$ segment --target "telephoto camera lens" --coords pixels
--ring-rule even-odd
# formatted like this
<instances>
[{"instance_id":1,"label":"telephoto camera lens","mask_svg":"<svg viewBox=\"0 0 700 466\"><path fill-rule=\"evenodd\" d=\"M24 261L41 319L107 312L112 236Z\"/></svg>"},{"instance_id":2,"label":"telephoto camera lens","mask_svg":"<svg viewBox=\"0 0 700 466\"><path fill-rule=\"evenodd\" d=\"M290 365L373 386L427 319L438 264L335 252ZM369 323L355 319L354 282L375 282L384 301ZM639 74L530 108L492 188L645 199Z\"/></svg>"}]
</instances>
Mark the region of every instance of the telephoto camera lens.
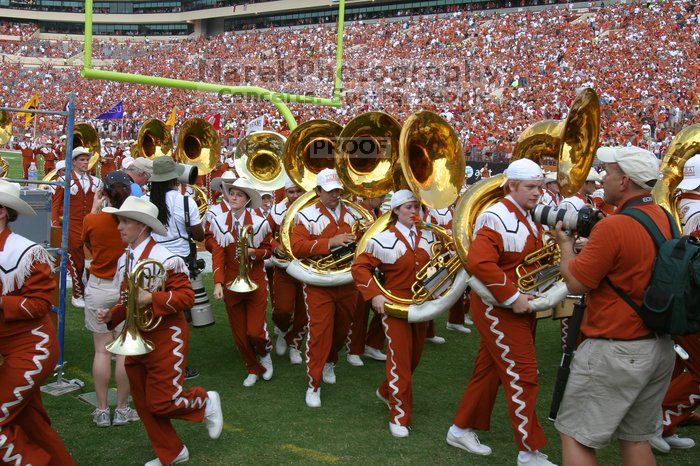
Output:
<instances>
[{"instance_id":1,"label":"telephoto camera lens","mask_svg":"<svg viewBox=\"0 0 700 466\"><path fill-rule=\"evenodd\" d=\"M575 231L579 237L588 237L593 227L599 219L599 211L586 206L578 211L543 205L537 205L531 212L534 221L539 224L548 226L553 230L558 222L562 221L564 230Z\"/></svg>"}]
</instances>

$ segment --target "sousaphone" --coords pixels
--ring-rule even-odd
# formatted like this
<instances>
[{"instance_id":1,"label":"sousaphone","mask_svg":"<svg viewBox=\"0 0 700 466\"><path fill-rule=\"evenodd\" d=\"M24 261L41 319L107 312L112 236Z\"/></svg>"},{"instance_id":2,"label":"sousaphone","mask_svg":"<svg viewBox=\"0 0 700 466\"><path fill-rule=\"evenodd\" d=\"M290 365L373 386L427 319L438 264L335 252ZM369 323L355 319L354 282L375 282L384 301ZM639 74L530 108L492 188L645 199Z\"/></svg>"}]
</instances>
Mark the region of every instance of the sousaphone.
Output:
<instances>
[{"instance_id":1,"label":"sousaphone","mask_svg":"<svg viewBox=\"0 0 700 466\"><path fill-rule=\"evenodd\" d=\"M237 144L234 161L235 170L238 176L247 178L256 190L271 192L284 187L286 176L282 161L286 138L280 134L270 131L257 131L246 136Z\"/></svg>"},{"instance_id":2,"label":"sousaphone","mask_svg":"<svg viewBox=\"0 0 700 466\"><path fill-rule=\"evenodd\" d=\"M161 156L172 156L173 144L173 139L169 128L161 120L153 118L148 120L140 127L136 143L132 145L131 154L134 159L141 157L152 159Z\"/></svg>"},{"instance_id":3,"label":"sousaphone","mask_svg":"<svg viewBox=\"0 0 700 466\"><path fill-rule=\"evenodd\" d=\"M218 163L221 149L219 135L212 124L201 118L192 118L185 121L179 129L177 140L176 159L180 163L197 166L199 176L206 175L215 169Z\"/></svg>"},{"instance_id":4,"label":"sousaphone","mask_svg":"<svg viewBox=\"0 0 700 466\"><path fill-rule=\"evenodd\" d=\"M91 125L84 122L74 124L73 139L73 150L77 147L83 147L89 150L90 154L90 158L88 166L89 171L93 169L101 157L101 146L98 134L95 128ZM64 147L64 154L69 157L72 155L66 153L67 145L67 141Z\"/></svg>"}]
</instances>

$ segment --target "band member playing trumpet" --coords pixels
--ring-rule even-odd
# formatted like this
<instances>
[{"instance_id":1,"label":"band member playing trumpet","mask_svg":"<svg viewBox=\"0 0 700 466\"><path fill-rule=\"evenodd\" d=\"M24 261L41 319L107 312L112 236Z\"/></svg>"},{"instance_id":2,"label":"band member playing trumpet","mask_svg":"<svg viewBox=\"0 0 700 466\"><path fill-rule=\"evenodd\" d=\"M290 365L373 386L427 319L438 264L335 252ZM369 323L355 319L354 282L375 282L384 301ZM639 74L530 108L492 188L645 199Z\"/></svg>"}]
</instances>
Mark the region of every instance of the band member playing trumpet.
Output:
<instances>
[{"instance_id":1,"label":"band member playing trumpet","mask_svg":"<svg viewBox=\"0 0 700 466\"><path fill-rule=\"evenodd\" d=\"M430 261L431 244L434 240L431 231L416 228L415 221L420 210L420 204L410 190L399 190L392 195L391 204L393 225L370 240L365 251L357 259L352 267L353 278L362 297L371 303L374 310L381 315L388 346L385 379L377 390L377 396L386 402L390 411L390 432L396 437L405 437L409 435L408 427L411 423L412 397L412 375L420 361L427 329L427 322L409 323L407 319L395 318L384 313L384 304L388 301L373 279L374 269L379 269L383 275L384 287L401 298L411 298L413 294L411 287L416 281L416 273Z\"/></svg>"},{"instance_id":2,"label":"band member playing trumpet","mask_svg":"<svg viewBox=\"0 0 700 466\"><path fill-rule=\"evenodd\" d=\"M157 458L148 462L146 466L154 466L183 462L189 459L188 449L181 441L171 423L171 419L205 422L210 438L215 439L220 436L223 426L220 398L217 392L207 391L200 387L183 388L184 372L188 349L189 329L183 312L192 307L194 300L194 293L187 274L187 266L181 258L155 242L150 232L164 236L166 228L158 219L158 208L147 200L133 197L127 197L119 209L108 207L102 211L119 217L119 230L122 240L130 246L119 260L116 277L121 280L122 299L113 309L98 309L97 314L98 322L106 323L108 328L112 329L126 319L127 281L133 279L130 274L142 259L152 259L161 264L167 273L164 283L155 283L148 289L138 288L137 307L140 312L151 306L154 317L162 319L154 329L143 334L154 346L153 351L139 356L127 356L125 365L131 388L131 394L137 411L145 427Z\"/></svg>"},{"instance_id":3,"label":"band member playing trumpet","mask_svg":"<svg viewBox=\"0 0 700 466\"><path fill-rule=\"evenodd\" d=\"M263 218L253 214L252 210L260 207L261 197L247 179L239 178L231 183L225 183L231 210L220 214L213 219L210 226L214 239L212 255L214 280L214 297L225 301L230 327L234 341L244 360L248 374L243 383L244 387L251 387L257 382L260 376L269 381L274 373L270 354L271 346L266 324L267 290L267 281L264 269L264 260L270 257L272 252L270 224ZM244 289L237 289L232 285L235 281L242 281L248 286Z\"/></svg>"},{"instance_id":4,"label":"band member playing trumpet","mask_svg":"<svg viewBox=\"0 0 700 466\"><path fill-rule=\"evenodd\" d=\"M84 292L83 279L85 268L85 258L82 234L84 217L91 212L95 194L102 184L99 179L89 174L88 169L90 157L90 151L82 147L77 147L72 152L72 173L64 175L71 177L70 192L70 211L68 241L68 250L69 256L68 265L72 281L72 306L83 308L85 304L83 297ZM53 228L60 228L63 215L63 198L64 188L60 184L56 189L52 198L52 206L51 211ZM63 183L65 177L61 177L56 180Z\"/></svg>"},{"instance_id":5,"label":"band member playing trumpet","mask_svg":"<svg viewBox=\"0 0 700 466\"><path fill-rule=\"evenodd\" d=\"M320 388L321 377L325 383L332 384L336 382L334 367L338 357L338 352L345 342L357 298L357 291L354 283L344 285L323 287L307 284L303 286L309 325L306 356L308 383L306 395L306 404L310 407L321 407ZM323 169L317 174L315 191L319 198L318 202L300 211L295 219L296 223L291 236L292 253L299 258L311 257L330 254L332 248L349 245L357 240L353 232L353 226L356 220L341 199L343 188L336 171L332 169Z\"/></svg>"},{"instance_id":6,"label":"band member playing trumpet","mask_svg":"<svg viewBox=\"0 0 700 466\"><path fill-rule=\"evenodd\" d=\"M275 267L272 285L272 317L277 335L275 346L276 353L281 356L289 349L289 356L291 364L302 364L301 349L308 320L304 302L303 287L299 281L287 274L283 268ZM279 231L288 208L295 201L305 192L291 180L287 180L284 189L287 201L275 204L271 210L268 219L274 235ZM273 238L272 245L278 256L283 257L284 251L280 243Z\"/></svg>"},{"instance_id":7,"label":"band member playing trumpet","mask_svg":"<svg viewBox=\"0 0 700 466\"><path fill-rule=\"evenodd\" d=\"M36 215L33 209L21 199L19 186L0 179L0 297L0 458L12 464L55 465L71 465L75 464L60 438L52 427L47 414L42 404L40 388L43 381L52 374L58 358L59 347L55 329L49 316L51 306L50 295L57 285L51 276L53 260L42 247L11 231L8 225L20 215Z\"/></svg>"},{"instance_id":8,"label":"band member playing trumpet","mask_svg":"<svg viewBox=\"0 0 700 466\"><path fill-rule=\"evenodd\" d=\"M480 443L474 430L488 430L499 384L503 386L510 419L519 453L517 465L552 465L539 450L546 442L544 432L536 416L535 408L538 389L537 366L534 344L535 317L529 306L530 296L520 292L517 287L516 267L523 262L526 255L542 248L542 232L528 213L537 203L542 194L543 176L541 168L530 159L520 159L511 163L505 171L504 189L506 196L478 216L474 228L474 237L468 252L466 269L487 286L497 301L513 309L488 305L472 290L470 297L472 318L480 336L480 343L472 375L460 401L454 420L447 435L448 444L479 455L489 455L492 449Z\"/></svg>"}]
</instances>

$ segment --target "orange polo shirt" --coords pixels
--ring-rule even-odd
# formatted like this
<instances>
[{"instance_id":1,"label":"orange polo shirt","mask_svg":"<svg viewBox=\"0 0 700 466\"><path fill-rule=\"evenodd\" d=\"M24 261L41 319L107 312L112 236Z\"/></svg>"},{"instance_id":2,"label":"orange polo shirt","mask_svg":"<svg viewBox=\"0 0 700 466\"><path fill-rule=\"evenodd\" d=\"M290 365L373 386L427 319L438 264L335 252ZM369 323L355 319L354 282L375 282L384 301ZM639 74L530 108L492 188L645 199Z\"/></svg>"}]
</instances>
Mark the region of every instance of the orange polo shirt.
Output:
<instances>
[{"instance_id":1,"label":"orange polo shirt","mask_svg":"<svg viewBox=\"0 0 700 466\"><path fill-rule=\"evenodd\" d=\"M91 251L92 257L92 261L88 271L100 279L112 279L116 272L117 263L119 258L124 252L127 245L123 242L117 229L118 223L115 216L103 212L95 214L89 214L84 218L83 225L83 237L85 246Z\"/></svg>"},{"instance_id":2,"label":"orange polo shirt","mask_svg":"<svg viewBox=\"0 0 700 466\"><path fill-rule=\"evenodd\" d=\"M625 293L637 304L641 304L644 292L652 276L652 268L656 253L656 248L652 239L643 226L631 217L618 214L624 208L624 204L616 213L598 222L593 229L588 242L580 254L569 263L569 270L576 279L591 290L587 296L586 308L581 327L582 334L587 338L632 339L642 337L650 333L634 310L620 298L604 279L606 275L616 287ZM656 223L666 238L671 238L671 229L667 218L661 207L653 203L634 206L650 216Z\"/></svg>"}]
</instances>

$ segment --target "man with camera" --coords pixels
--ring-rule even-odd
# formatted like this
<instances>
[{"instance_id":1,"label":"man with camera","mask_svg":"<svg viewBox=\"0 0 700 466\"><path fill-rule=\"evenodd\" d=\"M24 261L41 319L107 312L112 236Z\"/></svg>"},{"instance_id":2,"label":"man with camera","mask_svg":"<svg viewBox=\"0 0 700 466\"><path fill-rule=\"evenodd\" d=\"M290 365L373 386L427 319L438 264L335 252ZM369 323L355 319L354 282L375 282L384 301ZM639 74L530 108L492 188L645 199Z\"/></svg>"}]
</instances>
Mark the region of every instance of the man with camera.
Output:
<instances>
[{"instance_id":1,"label":"man with camera","mask_svg":"<svg viewBox=\"0 0 700 466\"><path fill-rule=\"evenodd\" d=\"M643 226L634 219L620 213L625 209L638 209L650 216L667 239L671 237L670 223L662 208L653 202L650 192L659 177L658 161L652 153L637 147L618 147L599 150L598 157L605 166L606 174L603 179L605 202L617 206L616 213L596 223L584 248L578 255L574 251L574 237L563 231L561 221L556 228L556 239L561 249L561 271L569 291L574 294L587 294L586 309L580 329L583 339L573 359L569 378L555 425L561 435L564 464L596 465L596 450L605 447L613 437L619 440L624 465L647 465L656 464L648 441L661 433L660 404L669 384L674 358L673 343L669 337L651 332L638 315L618 294L613 286L639 304L652 274L652 265L657 254L654 242Z\"/></svg>"}]
</instances>

